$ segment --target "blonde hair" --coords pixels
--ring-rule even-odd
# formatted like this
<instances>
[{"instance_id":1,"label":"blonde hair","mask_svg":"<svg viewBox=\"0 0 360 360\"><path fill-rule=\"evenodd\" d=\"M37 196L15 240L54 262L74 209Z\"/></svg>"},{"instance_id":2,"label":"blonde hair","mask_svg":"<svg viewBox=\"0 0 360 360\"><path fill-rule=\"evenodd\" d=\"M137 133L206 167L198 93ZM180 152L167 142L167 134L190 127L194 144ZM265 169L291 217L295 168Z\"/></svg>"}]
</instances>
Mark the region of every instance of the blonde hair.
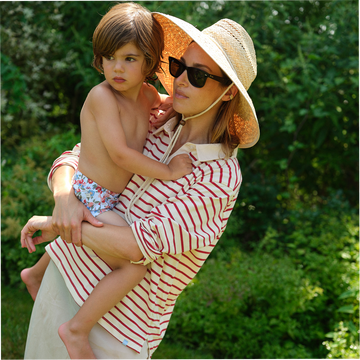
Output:
<instances>
[{"instance_id":1,"label":"blonde hair","mask_svg":"<svg viewBox=\"0 0 360 360\"><path fill-rule=\"evenodd\" d=\"M133 43L144 53L145 59L145 66L144 73L146 81L152 80L156 72L160 72L162 54L164 47L164 34L161 26L153 16L150 11L138 4L134 3L122 3L114 6L109 10L101 20L95 30L93 36L93 51L94 55L93 66L101 73L103 72L102 65L102 57L111 56L120 48L129 43Z\"/></svg>"}]
</instances>

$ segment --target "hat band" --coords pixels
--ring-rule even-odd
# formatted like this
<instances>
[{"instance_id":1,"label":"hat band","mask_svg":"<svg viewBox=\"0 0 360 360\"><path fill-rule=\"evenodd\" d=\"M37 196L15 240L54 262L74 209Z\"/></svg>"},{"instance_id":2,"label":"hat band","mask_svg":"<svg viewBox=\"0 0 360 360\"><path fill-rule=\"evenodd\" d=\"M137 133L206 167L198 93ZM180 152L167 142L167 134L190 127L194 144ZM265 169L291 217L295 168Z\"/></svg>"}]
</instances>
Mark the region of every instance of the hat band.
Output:
<instances>
[{"instance_id":1,"label":"hat band","mask_svg":"<svg viewBox=\"0 0 360 360\"><path fill-rule=\"evenodd\" d=\"M208 111L216 105L222 98L226 93L234 84L233 82L232 82L217 100L208 107L208 108L201 112L195 115L194 115L184 118L184 116L182 113L182 120L185 121L189 119L195 118L200 116L207 112Z\"/></svg>"},{"instance_id":2,"label":"hat band","mask_svg":"<svg viewBox=\"0 0 360 360\"><path fill-rule=\"evenodd\" d=\"M162 159L160 161L165 163L168 157L180 134L182 128L187 120L195 118L200 116L206 113L218 103L226 93L234 84L235 83L231 83L224 92L220 95L218 99L207 108L201 112L199 113L185 118L183 114L182 115L182 119L179 123L179 125L170 142L167 149L164 154Z\"/></svg>"}]
</instances>

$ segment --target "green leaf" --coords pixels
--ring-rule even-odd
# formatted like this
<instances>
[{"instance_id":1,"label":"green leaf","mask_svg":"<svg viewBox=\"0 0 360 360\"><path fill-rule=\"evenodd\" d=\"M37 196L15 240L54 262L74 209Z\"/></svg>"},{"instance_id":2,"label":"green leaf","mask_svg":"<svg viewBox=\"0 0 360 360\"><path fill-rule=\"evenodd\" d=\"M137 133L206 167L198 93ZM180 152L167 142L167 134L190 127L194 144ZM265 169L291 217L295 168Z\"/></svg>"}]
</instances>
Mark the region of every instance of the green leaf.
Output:
<instances>
[{"instance_id":1,"label":"green leaf","mask_svg":"<svg viewBox=\"0 0 360 360\"><path fill-rule=\"evenodd\" d=\"M350 314L354 313L354 306L352 305L347 305L343 306L341 308L337 309L337 312L349 313Z\"/></svg>"}]
</instances>

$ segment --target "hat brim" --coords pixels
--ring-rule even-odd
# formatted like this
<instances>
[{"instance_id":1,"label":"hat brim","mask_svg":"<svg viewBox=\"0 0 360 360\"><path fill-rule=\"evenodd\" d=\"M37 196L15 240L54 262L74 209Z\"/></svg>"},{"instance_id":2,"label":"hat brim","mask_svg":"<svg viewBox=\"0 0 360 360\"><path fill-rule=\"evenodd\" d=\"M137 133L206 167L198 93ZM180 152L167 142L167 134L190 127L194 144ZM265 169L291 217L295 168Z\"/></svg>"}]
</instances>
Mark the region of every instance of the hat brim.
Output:
<instances>
[{"instance_id":1,"label":"hat brim","mask_svg":"<svg viewBox=\"0 0 360 360\"><path fill-rule=\"evenodd\" d=\"M168 15L160 13L152 13L163 29L165 46L163 54L163 58L167 60L169 56L179 59L185 52L189 44L193 41L197 43L219 66L232 81L238 89L240 93L240 105L237 114L234 116L239 116L239 121L235 121L235 126L242 127L236 130L241 134L239 148L249 148L256 144L260 136L260 132L256 113L251 99L223 51L217 43L209 36L202 32L192 25L178 18ZM173 77L170 75L168 66L163 66L163 72L157 73L159 79L169 95L173 95Z\"/></svg>"}]
</instances>

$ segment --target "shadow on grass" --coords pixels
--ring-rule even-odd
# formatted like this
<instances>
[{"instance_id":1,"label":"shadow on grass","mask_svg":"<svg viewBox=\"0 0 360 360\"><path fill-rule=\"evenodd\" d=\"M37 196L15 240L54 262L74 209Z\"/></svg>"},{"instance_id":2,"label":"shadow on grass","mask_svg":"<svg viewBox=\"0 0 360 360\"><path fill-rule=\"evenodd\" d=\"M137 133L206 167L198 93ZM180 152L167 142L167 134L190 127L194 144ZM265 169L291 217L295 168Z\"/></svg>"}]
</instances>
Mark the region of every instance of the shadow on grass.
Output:
<instances>
[{"instance_id":1,"label":"shadow on grass","mask_svg":"<svg viewBox=\"0 0 360 360\"><path fill-rule=\"evenodd\" d=\"M1 286L1 359L23 359L29 322L33 305L33 300L27 291L16 287Z\"/></svg>"}]
</instances>

